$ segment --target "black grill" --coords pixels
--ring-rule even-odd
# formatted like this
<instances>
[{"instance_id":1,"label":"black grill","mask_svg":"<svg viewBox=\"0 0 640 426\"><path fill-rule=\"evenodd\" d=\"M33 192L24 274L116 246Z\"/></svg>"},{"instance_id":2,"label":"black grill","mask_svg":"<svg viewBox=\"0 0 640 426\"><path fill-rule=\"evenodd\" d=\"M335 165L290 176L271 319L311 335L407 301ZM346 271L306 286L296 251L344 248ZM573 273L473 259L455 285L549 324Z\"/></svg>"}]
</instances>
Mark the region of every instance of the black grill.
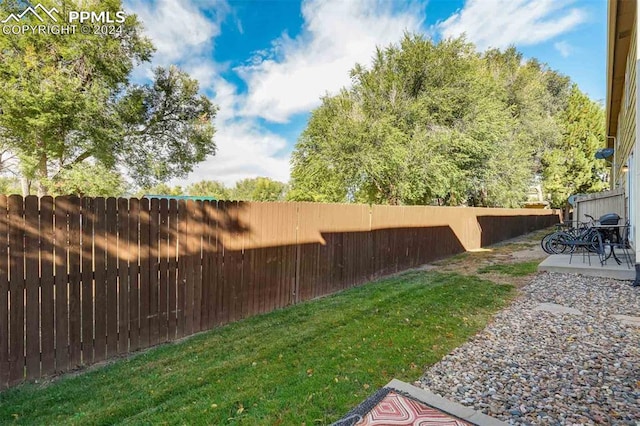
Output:
<instances>
[{"instance_id":1,"label":"black grill","mask_svg":"<svg viewBox=\"0 0 640 426\"><path fill-rule=\"evenodd\" d=\"M620 219L619 215L615 213L610 213L608 214L602 215L599 219L600 224L603 225L617 225Z\"/></svg>"}]
</instances>

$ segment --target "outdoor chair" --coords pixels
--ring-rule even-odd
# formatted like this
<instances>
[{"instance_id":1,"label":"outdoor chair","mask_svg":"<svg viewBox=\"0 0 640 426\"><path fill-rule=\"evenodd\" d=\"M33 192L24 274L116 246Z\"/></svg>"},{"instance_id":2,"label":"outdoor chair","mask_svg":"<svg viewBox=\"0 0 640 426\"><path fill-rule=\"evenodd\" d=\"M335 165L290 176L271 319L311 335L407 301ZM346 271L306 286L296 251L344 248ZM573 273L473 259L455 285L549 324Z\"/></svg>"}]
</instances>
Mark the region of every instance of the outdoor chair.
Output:
<instances>
[{"instance_id":1,"label":"outdoor chair","mask_svg":"<svg viewBox=\"0 0 640 426\"><path fill-rule=\"evenodd\" d=\"M623 227L621 225L620 231L617 235L618 239L617 237L614 241L607 241L605 244L605 251L608 247L611 250L612 256L617 263L621 265L621 261L615 252L615 249L620 249L623 253L626 266L630 269L632 268L632 262L630 252L630 248L631 248L629 240L630 236L630 224L628 220ZM608 258L608 256L605 260L605 264Z\"/></svg>"},{"instance_id":2,"label":"outdoor chair","mask_svg":"<svg viewBox=\"0 0 640 426\"><path fill-rule=\"evenodd\" d=\"M604 248L601 236L599 232L589 233L588 237L578 238L573 240L567 241L567 244L571 246L569 264L571 264L574 253L578 250L582 250L583 262L584 264L585 256L587 257L589 266L591 266L591 262L590 257L592 253L597 254L601 265L604 261Z\"/></svg>"}]
</instances>

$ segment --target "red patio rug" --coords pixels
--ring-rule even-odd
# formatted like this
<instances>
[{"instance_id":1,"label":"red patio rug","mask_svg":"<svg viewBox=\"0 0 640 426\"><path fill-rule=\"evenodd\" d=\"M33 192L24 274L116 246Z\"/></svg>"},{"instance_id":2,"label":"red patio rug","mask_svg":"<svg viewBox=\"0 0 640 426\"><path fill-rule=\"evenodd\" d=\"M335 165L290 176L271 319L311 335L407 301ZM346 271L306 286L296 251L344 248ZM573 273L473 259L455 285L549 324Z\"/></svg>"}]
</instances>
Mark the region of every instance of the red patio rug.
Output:
<instances>
[{"instance_id":1,"label":"red patio rug","mask_svg":"<svg viewBox=\"0 0 640 426\"><path fill-rule=\"evenodd\" d=\"M332 426L408 426L412 425L427 426L465 426L473 424L428 405L397 390L389 388L382 388Z\"/></svg>"}]
</instances>

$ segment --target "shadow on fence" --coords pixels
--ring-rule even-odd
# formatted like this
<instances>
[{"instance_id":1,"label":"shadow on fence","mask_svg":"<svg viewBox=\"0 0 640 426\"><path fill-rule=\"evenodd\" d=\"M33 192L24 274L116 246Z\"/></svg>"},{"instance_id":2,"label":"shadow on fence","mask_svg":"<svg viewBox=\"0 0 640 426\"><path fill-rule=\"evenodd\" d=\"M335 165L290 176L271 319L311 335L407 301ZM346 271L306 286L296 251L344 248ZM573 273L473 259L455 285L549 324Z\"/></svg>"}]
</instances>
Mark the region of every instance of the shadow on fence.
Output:
<instances>
[{"instance_id":1,"label":"shadow on fence","mask_svg":"<svg viewBox=\"0 0 640 426\"><path fill-rule=\"evenodd\" d=\"M523 215L515 216L500 215L496 216L477 216L477 220L481 230L481 246L491 245L495 243L522 235L540 229L550 226L558 222L558 216L553 216L551 222L549 216L537 215Z\"/></svg>"},{"instance_id":2,"label":"shadow on fence","mask_svg":"<svg viewBox=\"0 0 640 426\"><path fill-rule=\"evenodd\" d=\"M440 258L556 223L558 216L548 212L509 211L512 215L478 215L483 212L504 213L505 209L477 209L288 203L258 203L98 198L0 196L0 388L97 362L116 356L173 340L243 318L332 293Z\"/></svg>"}]
</instances>

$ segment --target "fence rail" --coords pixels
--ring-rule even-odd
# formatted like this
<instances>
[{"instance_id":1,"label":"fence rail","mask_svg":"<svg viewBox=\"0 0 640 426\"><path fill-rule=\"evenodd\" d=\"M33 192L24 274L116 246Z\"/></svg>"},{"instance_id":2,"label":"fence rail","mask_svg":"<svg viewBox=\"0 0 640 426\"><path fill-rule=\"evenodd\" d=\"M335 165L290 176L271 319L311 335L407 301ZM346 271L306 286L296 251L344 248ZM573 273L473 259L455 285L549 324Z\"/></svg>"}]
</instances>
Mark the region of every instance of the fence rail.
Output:
<instances>
[{"instance_id":1,"label":"fence rail","mask_svg":"<svg viewBox=\"0 0 640 426\"><path fill-rule=\"evenodd\" d=\"M94 363L119 355L173 340L243 318L328 294L439 258L492 243L558 222L558 215L550 211L434 207L404 207L294 203L250 203L146 199L0 196L0 388Z\"/></svg>"}]
</instances>

